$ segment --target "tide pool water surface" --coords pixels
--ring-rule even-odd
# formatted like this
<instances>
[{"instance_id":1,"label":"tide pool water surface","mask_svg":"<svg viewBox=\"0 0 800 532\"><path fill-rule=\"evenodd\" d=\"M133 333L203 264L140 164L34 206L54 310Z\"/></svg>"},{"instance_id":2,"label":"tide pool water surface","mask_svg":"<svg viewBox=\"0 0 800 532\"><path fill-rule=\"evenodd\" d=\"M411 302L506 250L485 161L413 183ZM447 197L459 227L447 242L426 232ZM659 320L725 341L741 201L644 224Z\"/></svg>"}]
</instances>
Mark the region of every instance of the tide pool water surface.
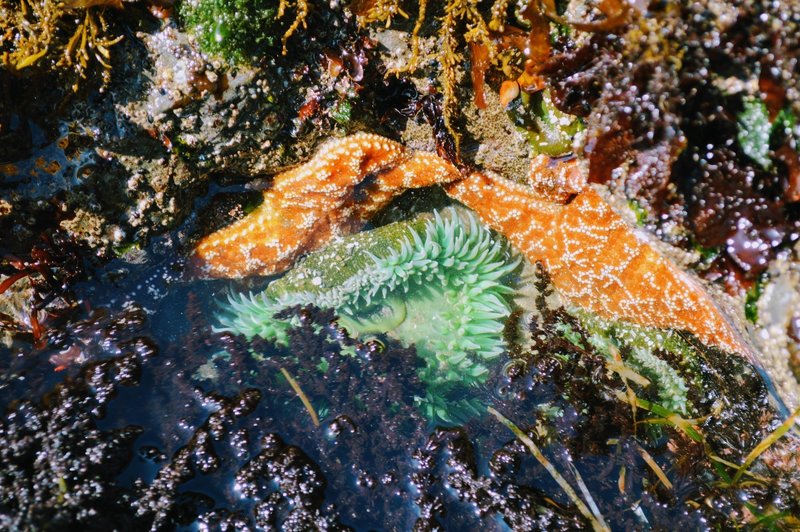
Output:
<instances>
[{"instance_id":1,"label":"tide pool water surface","mask_svg":"<svg viewBox=\"0 0 800 532\"><path fill-rule=\"evenodd\" d=\"M156 0L0 0L0 503L0 530L786 530L800 528L800 439L797 434L800 354L800 188L798 55L800 14L792 2L483 1Z\"/></svg>"},{"instance_id":2,"label":"tide pool water surface","mask_svg":"<svg viewBox=\"0 0 800 532\"><path fill-rule=\"evenodd\" d=\"M79 523L89 512L98 526L198 529L217 527L403 529L424 525L451 528L579 528L585 519L539 460L487 410L491 407L527 430L567 482L582 488L613 527L648 527L663 519L701 528L714 520L725 523L741 489L721 487L725 472L675 469L681 461L706 451L744 453L733 437L756 443L765 435L758 420L774 415L758 373L745 362L674 333L606 322L560 304L543 270L524 263L503 238L487 229L460 206L398 215L401 220L341 239L308 256L282 277L246 282L190 280L182 271L183 259L169 236L92 272L92 279L74 286L75 296L92 310L25 357L4 358L3 398L9 409L1 434L7 443L0 483L9 501L28 501L26 519L59 523ZM702 511L685 503L711 489L719 499L714 509ZM660 490L683 497L669 506L659 502ZM27 521L10 511L5 518L10 527Z\"/></svg>"}]
</instances>

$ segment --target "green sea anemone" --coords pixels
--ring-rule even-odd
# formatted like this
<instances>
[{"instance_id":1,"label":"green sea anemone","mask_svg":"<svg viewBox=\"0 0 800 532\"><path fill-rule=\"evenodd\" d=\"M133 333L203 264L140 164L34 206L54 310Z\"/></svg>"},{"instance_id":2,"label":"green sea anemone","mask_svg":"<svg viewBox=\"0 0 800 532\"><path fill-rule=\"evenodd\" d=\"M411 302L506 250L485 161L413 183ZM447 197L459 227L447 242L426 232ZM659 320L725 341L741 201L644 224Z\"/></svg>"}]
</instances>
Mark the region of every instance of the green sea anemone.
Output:
<instances>
[{"instance_id":1,"label":"green sea anemone","mask_svg":"<svg viewBox=\"0 0 800 532\"><path fill-rule=\"evenodd\" d=\"M230 297L228 306L219 317L220 330L287 343L286 330L289 324L273 317L277 312L290 306L312 304L318 307L336 309L342 324L353 334L389 333L407 346L413 345L426 363L419 375L429 388L429 395L452 395L452 386L461 387L483 383L488 375L487 364L498 358L504 350L502 331L511 310L508 298L515 291L507 285L510 276L521 260L512 256L505 243L477 222L472 214L449 209L444 215L422 216L345 238L309 256L298 266L258 295L244 294Z\"/></svg>"}]
</instances>

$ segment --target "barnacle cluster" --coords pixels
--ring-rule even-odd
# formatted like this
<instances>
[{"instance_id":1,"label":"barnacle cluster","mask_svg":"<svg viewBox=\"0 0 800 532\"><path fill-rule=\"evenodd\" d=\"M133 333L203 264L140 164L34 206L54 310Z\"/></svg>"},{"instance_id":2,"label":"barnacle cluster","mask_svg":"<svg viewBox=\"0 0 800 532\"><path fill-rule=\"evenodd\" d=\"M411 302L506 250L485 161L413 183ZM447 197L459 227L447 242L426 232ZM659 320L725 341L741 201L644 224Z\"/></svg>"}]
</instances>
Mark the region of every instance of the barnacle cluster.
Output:
<instances>
[{"instance_id":1,"label":"barnacle cluster","mask_svg":"<svg viewBox=\"0 0 800 532\"><path fill-rule=\"evenodd\" d=\"M0 62L6 69L17 72L34 67L70 76L72 90L77 91L81 79L85 79L98 69L104 85L110 80L111 66L111 48L122 40L122 36L113 35L106 17L106 7L122 8L121 0L0 0Z\"/></svg>"},{"instance_id":2,"label":"barnacle cluster","mask_svg":"<svg viewBox=\"0 0 800 532\"><path fill-rule=\"evenodd\" d=\"M275 313L290 306L311 304L337 310L342 324L352 332L363 334L390 333L406 345L415 345L419 356L426 362L419 376L437 396L449 391L451 387L485 382L488 374L487 365L500 356L504 348L501 332L511 309L506 298L514 291L504 283L520 262L511 257L503 244L468 213L464 222L454 209L442 216L437 211L432 219L418 218L407 224L393 224L348 238L308 257L306 261L259 294L231 296L229 305L219 318L221 330L283 342L290 324L274 318Z\"/></svg>"}]
</instances>

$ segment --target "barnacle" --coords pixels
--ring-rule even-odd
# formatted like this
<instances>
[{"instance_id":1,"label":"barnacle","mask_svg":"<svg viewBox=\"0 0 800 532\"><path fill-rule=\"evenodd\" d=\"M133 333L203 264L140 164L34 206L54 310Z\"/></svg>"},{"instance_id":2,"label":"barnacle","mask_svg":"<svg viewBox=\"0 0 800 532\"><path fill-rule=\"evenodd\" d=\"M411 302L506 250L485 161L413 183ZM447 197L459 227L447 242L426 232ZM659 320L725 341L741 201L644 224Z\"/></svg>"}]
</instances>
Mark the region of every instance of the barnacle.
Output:
<instances>
[{"instance_id":1,"label":"barnacle","mask_svg":"<svg viewBox=\"0 0 800 532\"><path fill-rule=\"evenodd\" d=\"M393 224L349 237L309 256L304 262L258 295L231 296L229 305L219 317L219 330L284 342L289 324L274 318L275 313L290 306L312 304L322 308L335 308L345 328L358 333L390 333L406 345L414 345L426 364L420 371L420 378L439 394L453 387L484 382L488 374L487 366L503 352L502 329L511 309L506 298L514 291L504 282L519 263L519 258L511 258L503 242L478 223L472 214L464 214L465 221L452 209L443 216L435 212L432 219L417 218L409 222Z\"/></svg>"}]
</instances>

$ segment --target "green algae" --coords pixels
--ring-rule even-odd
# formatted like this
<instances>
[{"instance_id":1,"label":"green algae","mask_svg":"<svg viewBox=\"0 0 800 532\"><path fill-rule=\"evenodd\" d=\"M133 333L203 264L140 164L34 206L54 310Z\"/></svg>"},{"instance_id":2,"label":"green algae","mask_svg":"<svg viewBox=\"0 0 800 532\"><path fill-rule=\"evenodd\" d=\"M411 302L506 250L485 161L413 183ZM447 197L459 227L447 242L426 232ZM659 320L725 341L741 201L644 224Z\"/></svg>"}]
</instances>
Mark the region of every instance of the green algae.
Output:
<instances>
[{"instance_id":1,"label":"green algae","mask_svg":"<svg viewBox=\"0 0 800 532\"><path fill-rule=\"evenodd\" d=\"M572 309L571 314L578 319L591 347L612 362L617 352L621 355L625 365L651 382L653 393L661 405L671 411L686 414L692 411L692 406L688 396L689 386L698 385L697 379L698 373L696 358L699 354L677 331L655 329L622 322L604 320L580 310ZM585 350L580 341L581 336L568 325L564 324L559 331L565 339Z\"/></svg>"},{"instance_id":2,"label":"green algae","mask_svg":"<svg viewBox=\"0 0 800 532\"><path fill-rule=\"evenodd\" d=\"M534 154L542 154L554 157L562 156L571 152L574 136L584 128L582 121L578 118L558 110L553 103L548 89L531 95L523 92L521 96L521 106L509 112L513 122L523 131Z\"/></svg>"},{"instance_id":3,"label":"green algae","mask_svg":"<svg viewBox=\"0 0 800 532\"><path fill-rule=\"evenodd\" d=\"M739 127L737 138L743 152L765 169L771 168L771 163L769 156L770 149L769 142L772 130L766 105L763 101L757 98L749 98L744 101L743 111L738 116Z\"/></svg>"},{"instance_id":4,"label":"green algae","mask_svg":"<svg viewBox=\"0 0 800 532\"><path fill-rule=\"evenodd\" d=\"M180 17L182 22L195 36L202 50L207 53L221 56L231 63L241 63L274 47L277 41L276 37L279 33L276 2L267 0L185 0L179 4Z\"/></svg>"}]
</instances>

